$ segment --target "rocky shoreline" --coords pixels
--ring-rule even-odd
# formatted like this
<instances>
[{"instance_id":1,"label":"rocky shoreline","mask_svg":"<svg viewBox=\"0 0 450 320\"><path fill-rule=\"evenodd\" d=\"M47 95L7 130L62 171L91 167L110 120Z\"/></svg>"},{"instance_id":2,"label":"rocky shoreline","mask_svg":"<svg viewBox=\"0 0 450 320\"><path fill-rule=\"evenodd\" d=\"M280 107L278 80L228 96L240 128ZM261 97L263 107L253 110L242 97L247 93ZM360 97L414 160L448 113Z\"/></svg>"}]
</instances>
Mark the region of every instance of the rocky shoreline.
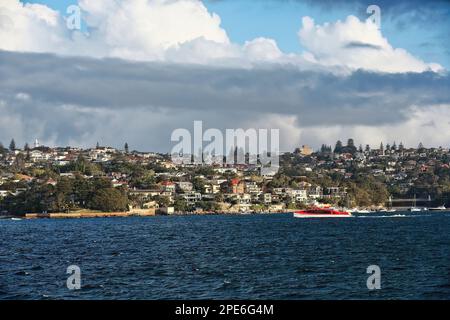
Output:
<instances>
[{"instance_id":1,"label":"rocky shoreline","mask_svg":"<svg viewBox=\"0 0 450 320\"><path fill-rule=\"evenodd\" d=\"M84 218L95 218L118 217L141 217L164 216L175 216L198 215L198 216L205 215L240 215L263 214L275 214L292 212L294 210L284 210L286 211L274 212L228 212L224 211L216 212L190 213L174 213L169 215L157 214L153 212L83 212L61 213L29 213L19 217L29 219L38 219L42 218L59 219ZM10 218L17 217L19 216L6 216L3 218Z\"/></svg>"}]
</instances>

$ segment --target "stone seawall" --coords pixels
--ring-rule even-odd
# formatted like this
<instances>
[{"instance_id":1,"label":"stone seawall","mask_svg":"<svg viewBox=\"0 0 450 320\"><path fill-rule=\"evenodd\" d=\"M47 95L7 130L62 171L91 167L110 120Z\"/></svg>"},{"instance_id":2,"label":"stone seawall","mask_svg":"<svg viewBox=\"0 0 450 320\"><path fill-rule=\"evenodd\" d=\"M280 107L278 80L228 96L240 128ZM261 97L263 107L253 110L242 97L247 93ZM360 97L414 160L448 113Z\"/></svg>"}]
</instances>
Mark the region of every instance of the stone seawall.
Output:
<instances>
[{"instance_id":1,"label":"stone seawall","mask_svg":"<svg viewBox=\"0 0 450 320\"><path fill-rule=\"evenodd\" d=\"M143 216L155 216L156 213L155 210L149 209L151 210L139 210L127 212L82 212L60 213L31 213L25 214L25 218L29 219L40 218L84 218L107 217L120 217Z\"/></svg>"}]
</instances>

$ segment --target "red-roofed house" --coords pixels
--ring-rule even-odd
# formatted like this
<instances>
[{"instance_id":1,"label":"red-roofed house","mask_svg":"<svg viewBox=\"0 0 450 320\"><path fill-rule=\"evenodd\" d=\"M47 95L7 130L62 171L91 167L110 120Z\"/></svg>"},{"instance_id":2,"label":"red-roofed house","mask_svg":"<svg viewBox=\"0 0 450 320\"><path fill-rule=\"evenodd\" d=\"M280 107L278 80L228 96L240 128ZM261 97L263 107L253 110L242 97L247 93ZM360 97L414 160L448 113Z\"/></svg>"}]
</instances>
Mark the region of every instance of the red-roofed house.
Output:
<instances>
[{"instance_id":1,"label":"red-roofed house","mask_svg":"<svg viewBox=\"0 0 450 320\"><path fill-rule=\"evenodd\" d=\"M236 194L241 194L245 193L245 183L236 178L235 179L231 179L231 180L223 184L223 190L225 193Z\"/></svg>"},{"instance_id":2,"label":"red-roofed house","mask_svg":"<svg viewBox=\"0 0 450 320\"><path fill-rule=\"evenodd\" d=\"M164 181L160 183L164 192L175 192L176 188L176 184L170 181Z\"/></svg>"}]
</instances>

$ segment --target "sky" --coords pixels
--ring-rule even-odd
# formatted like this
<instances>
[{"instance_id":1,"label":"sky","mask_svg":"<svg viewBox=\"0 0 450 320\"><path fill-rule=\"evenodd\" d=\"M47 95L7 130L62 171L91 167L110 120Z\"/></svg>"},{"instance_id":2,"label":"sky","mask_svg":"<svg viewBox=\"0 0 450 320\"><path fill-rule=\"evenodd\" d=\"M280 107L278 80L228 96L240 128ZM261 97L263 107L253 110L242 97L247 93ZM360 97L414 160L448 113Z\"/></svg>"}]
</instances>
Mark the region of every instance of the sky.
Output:
<instances>
[{"instance_id":1,"label":"sky","mask_svg":"<svg viewBox=\"0 0 450 320\"><path fill-rule=\"evenodd\" d=\"M46 145L95 146L97 140L100 144L122 147L126 140L132 149L167 152L174 145L170 140L171 132L178 128L193 129L193 120L203 120L205 128L275 128L280 130L281 149L286 152L306 143L317 149L323 143L332 145L338 140L355 139L356 144L403 143L412 147L423 141L424 145L450 147L450 51L448 45L450 38L450 4L445 1L380 1L212 0L130 0L126 1L92 0L38 0L34 1L0 0L0 141L7 145L12 137L19 145L38 139ZM81 9L80 29L68 28L68 6L74 4ZM365 9L374 3L380 9L379 26Z\"/></svg>"}]
</instances>

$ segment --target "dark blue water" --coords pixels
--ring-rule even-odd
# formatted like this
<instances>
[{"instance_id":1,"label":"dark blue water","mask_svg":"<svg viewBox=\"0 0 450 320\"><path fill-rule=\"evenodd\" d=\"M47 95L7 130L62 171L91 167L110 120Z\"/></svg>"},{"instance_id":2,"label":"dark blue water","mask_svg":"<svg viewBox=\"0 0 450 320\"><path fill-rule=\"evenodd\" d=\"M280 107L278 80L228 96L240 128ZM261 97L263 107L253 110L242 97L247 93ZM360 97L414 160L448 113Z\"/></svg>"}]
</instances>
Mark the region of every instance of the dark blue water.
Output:
<instances>
[{"instance_id":1,"label":"dark blue water","mask_svg":"<svg viewBox=\"0 0 450 320\"><path fill-rule=\"evenodd\" d=\"M289 215L203 216L55 220L0 220L0 299L268 299L450 299L450 212L394 217L365 217L342 219L295 219ZM74 264L81 268L81 290L71 291L66 288L66 267ZM381 267L381 290L367 290L367 267L374 264Z\"/></svg>"}]
</instances>

